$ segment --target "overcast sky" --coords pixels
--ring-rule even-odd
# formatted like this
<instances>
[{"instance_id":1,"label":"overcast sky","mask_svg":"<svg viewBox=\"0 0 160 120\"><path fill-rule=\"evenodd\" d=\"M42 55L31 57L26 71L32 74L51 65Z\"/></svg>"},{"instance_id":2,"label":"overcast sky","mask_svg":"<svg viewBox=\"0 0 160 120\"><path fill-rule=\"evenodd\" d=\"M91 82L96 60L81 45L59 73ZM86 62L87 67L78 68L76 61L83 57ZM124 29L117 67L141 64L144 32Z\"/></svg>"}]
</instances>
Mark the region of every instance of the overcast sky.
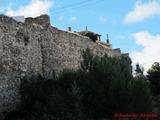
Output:
<instances>
[{"instance_id":1,"label":"overcast sky","mask_svg":"<svg viewBox=\"0 0 160 120\"><path fill-rule=\"evenodd\" d=\"M113 48L120 48L124 52L130 53L130 57L132 58L133 64L138 63L143 66L146 70L155 62L160 62L160 28L159 30L160 22L160 0L0 0L0 12L9 16L15 16L34 17L38 16L42 14L46 14L50 15L51 19L52 26L57 27L61 29L66 30L69 25L75 31L85 30L86 25L90 31L96 32L102 35L102 40L105 41L107 32L110 38L110 42L113 44Z\"/></svg>"}]
</instances>

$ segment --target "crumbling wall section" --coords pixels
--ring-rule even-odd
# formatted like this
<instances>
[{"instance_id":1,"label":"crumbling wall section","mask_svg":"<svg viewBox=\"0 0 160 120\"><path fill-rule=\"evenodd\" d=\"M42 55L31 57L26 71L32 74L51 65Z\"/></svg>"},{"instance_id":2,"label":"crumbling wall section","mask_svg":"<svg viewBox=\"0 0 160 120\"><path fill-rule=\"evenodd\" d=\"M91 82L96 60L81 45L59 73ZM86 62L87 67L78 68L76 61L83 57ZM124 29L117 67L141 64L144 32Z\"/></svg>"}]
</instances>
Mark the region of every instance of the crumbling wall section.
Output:
<instances>
[{"instance_id":1,"label":"crumbling wall section","mask_svg":"<svg viewBox=\"0 0 160 120\"><path fill-rule=\"evenodd\" d=\"M27 25L22 23L19 23L11 18L4 16L0 16L0 112L3 111L14 110L12 109L18 108L20 101L20 96L19 92L21 81L19 80L25 76L30 76L38 74L42 74L42 70L41 49L39 44L38 37L40 33L39 28L32 25L32 26Z\"/></svg>"}]
</instances>

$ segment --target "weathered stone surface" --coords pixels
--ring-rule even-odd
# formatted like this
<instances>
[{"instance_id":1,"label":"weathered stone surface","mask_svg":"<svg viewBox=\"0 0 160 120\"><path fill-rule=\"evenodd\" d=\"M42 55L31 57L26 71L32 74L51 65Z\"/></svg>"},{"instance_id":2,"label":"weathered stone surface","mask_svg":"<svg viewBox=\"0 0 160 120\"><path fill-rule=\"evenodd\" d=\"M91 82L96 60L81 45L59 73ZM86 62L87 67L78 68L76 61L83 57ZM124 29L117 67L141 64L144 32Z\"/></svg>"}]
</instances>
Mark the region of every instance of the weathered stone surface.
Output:
<instances>
[{"instance_id":1,"label":"weathered stone surface","mask_svg":"<svg viewBox=\"0 0 160 120\"><path fill-rule=\"evenodd\" d=\"M82 60L81 51L83 49L90 48L92 52L96 55L102 56L106 54L112 57L117 57L121 56L120 49L106 49L94 42L88 38L75 33L64 31L55 28L50 25L49 16L45 15L35 18L27 18L24 23L18 22L6 16L1 15L0 18L0 112L5 111L12 110L18 108L20 101L20 96L19 92L20 84L21 83L20 79L25 76L30 77L30 76L40 74L47 78L51 78L54 70L57 74L64 69L78 69L80 65L80 61Z\"/></svg>"}]
</instances>

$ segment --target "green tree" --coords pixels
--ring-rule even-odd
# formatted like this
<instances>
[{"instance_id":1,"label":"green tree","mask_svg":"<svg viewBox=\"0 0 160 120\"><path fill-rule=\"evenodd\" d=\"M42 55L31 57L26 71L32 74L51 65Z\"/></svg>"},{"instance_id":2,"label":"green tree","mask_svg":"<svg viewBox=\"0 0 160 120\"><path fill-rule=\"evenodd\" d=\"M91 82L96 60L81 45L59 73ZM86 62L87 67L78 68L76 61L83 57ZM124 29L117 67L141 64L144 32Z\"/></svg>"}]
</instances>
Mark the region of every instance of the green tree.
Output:
<instances>
[{"instance_id":1,"label":"green tree","mask_svg":"<svg viewBox=\"0 0 160 120\"><path fill-rule=\"evenodd\" d=\"M91 70L92 64L93 55L92 54L89 48L85 49L87 50L82 50L82 54L81 52L83 58L83 62L81 62L81 69L86 72Z\"/></svg>"},{"instance_id":2,"label":"green tree","mask_svg":"<svg viewBox=\"0 0 160 120\"><path fill-rule=\"evenodd\" d=\"M159 90L160 86L160 64L157 62L155 62L152 66L147 72L148 73L147 77L150 83L151 90L153 95L160 95L160 88Z\"/></svg>"},{"instance_id":3,"label":"green tree","mask_svg":"<svg viewBox=\"0 0 160 120\"><path fill-rule=\"evenodd\" d=\"M134 78L133 79L131 68L131 62L128 58L124 57L116 58L111 58L106 56L102 57L93 56L91 61L88 59L88 62L90 62L90 68L88 72L84 71L83 78L83 80L80 79L81 82L80 87L84 96L82 100L84 108L84 113L87 113L88 117L91 119L103 118L108 117L115 113L119 112L124 113L134 113L132 112L139 113L152 112L151 96L150 91L148 84L145 80L145 78L142 73ZM93 55L90 52L89 55Z\"/></svg>"},{"instance_id":4,"label":"green tree","mask_svg":"<svg viewBox=\"0 0 160 120\"><path fill-rule=\"evenodd\" d=\"M147 82L145 77L142 75L140 76L136 76L132 82L131 81L130 88L130 92L131 104L130 102L131 108L131 112L136 113L148 113L152 112L152 99L150 91L148 82Z\"/></svg>"},{"instance_id":5,"label":"green tree","mask_svg":"<svg viewBox=\"0 0 160 120\"><path fill-rule=\"evenodd\" d=\"M132 74L130 63L130 62L127 58L123 57L119 58L113 58L106 56L103 57L93 56L89 50L86 51L85 50L83 56L90 56L89 59L84 59L82 66L83 77L84 78L79 80L80 84L79 85L83 94L83 98L82 100L84 108L84 113L87 113L87 117L91 119L104 118L111 115L116 112L127 112L128 110L129 99L128 94L128 83L133 79ZM89 68L88 70L84 69L83 68ZM88 64L83 64L86 63Z\"/></svg>"}]
</instances>

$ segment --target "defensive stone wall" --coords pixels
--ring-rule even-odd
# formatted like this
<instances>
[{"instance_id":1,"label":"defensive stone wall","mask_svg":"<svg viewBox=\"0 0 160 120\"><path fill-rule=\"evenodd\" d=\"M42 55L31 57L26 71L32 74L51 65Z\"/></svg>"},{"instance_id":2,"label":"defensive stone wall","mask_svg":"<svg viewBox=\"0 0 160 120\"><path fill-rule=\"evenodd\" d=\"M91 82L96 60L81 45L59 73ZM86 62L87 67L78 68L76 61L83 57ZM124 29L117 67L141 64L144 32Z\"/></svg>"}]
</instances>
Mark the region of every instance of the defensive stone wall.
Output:
<instances>
[{"instance_id":1,"label":"defensive stone wall","mask_svg":"<svg viewBox=\"0 0 160 120\"><path fill-rule=\"evenodd\" d=\"M82 59L81 52L83 49L90 48L93 54L100 56L106 55L113 57L120 57L121 55L120 49L106 49L94 42L88 38L80 35L76 33L60 30L51 26L50 23L49 16L45 15L40 16L36 18L27 18L24 23L18 22L7 16L1 15L0 18L0 112L5 111L13 110L18 108L20 104L20 96L19 91L21 80L24 76L29 77L40 74L46 78L51 78L54 70L57 74L64 69L77 69L80 67L80 63Z\"/></svg>"}]
</instances>

